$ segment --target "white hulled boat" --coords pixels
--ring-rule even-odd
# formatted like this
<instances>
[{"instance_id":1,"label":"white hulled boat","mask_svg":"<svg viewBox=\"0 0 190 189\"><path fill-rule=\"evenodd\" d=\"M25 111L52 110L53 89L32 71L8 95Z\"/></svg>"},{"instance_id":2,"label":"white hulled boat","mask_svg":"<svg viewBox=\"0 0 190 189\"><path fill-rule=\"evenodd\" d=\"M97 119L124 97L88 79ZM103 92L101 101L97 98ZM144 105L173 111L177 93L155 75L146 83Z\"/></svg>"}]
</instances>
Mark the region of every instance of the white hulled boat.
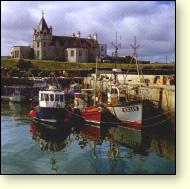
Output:
<instances>
[{"instance_id":1,"label":"white hulled boat","mask_svg":"<svg viewBox=\"0 0 190 189\"><path fill-rule=\"evenodd\" d=\"M65 124L69 117L69 111L66 109L65 104L65 92L59 89L55 86L49 86L49 87L39 91L39 107L38 107L35 109L30 111L30 115L33 119L34 121L39 123L48 124L56 126L56 125Z\"/></svg>"}]
</instances>

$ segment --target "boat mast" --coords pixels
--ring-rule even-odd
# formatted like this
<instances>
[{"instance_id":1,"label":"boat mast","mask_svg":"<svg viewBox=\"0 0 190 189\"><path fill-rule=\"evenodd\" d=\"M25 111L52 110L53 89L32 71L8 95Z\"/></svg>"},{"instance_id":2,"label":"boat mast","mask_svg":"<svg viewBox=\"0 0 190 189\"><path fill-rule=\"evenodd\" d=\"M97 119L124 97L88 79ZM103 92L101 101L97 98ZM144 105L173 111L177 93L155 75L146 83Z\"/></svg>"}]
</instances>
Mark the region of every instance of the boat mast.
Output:
<instances>
[{"instance_id":1,"label":"boat mast","mask_svg":"<svg viewBox=\"0 0 190 189\"><path fill-rule=\"evenodd\" d=\"M97 77L97 73L98 59L99 59L97 55L96 60L96 66L95 75L94 88L94 106L96 106L96 91Z\"/></svg>"},{"instance_id":2,"label":"boat mast","mask_svg":"<svg viewBox=\"0 0 190 189\"><path fill-rule=\"evenodd\" d=\"M135 58L135 62L137 69L137 71L139 79L140 79L139 67L138 62L137 54L137 50L140 46L141 45L137 45L136 39L136 35L134 38L134 44L130 44L130 45L133 49L134 50L133 55L134 60Z\"/></svg>"},{"instance_id":3,"label":"boat mast","mask_svg":"<svg viewBox=\"0 0 190 189\"><path fill-rule=\"evenodd\" d=\"M140 91L142 91L141 88L140 77L140 73L141 71L141 75L144 83L145 83L144 77L142 71L139 67L138 58L137 54L137 50L140 46L141 45L137 45L136 39L136 35L134 38L134 44L130 44L131 46L134 50L132 59L136 60L135 61L136 66L139 79L139 83ZM141 94L141 98L143 98L142 92Z\"/></svg>"},{"instance_id":4,"label":"boat mast","mask_svg":"<svg viewBox=\"0 0 190 189\"><path fill-rule=\"evenodd\" d=\"M117 35L117 30L116 32L116 39L115 43L113 42L112 41L112 45L114 48L115 49L113 53L113 57L115 57L115 69L116 67L116 61L118 57L118 51L120 47L121 49L121 42L118 44ZM120 39L121 40L121 36Z\"/></svg>"},{"instance_id":5,"label":"boat mast","mask_svg":"<svg viewBox=\"0 0 190 189\"><path fill-rule=\"evenodd\" d=\"M116 33L116 39L115 43L113 42L112 41L112 45L114 48L115 49L113 53L113 56L115 59L114 63L115 61L114 67L116 70L116 62L118 58L118 51L120 47L121 49L121 41L118 45L117 34L117 30ZM114 70L114 76L115 84L116 84L117 79L116 76L117 78L116 73ZM121 40L121 35L120 37L120 42Z\"/></svg>"}]
</instances>

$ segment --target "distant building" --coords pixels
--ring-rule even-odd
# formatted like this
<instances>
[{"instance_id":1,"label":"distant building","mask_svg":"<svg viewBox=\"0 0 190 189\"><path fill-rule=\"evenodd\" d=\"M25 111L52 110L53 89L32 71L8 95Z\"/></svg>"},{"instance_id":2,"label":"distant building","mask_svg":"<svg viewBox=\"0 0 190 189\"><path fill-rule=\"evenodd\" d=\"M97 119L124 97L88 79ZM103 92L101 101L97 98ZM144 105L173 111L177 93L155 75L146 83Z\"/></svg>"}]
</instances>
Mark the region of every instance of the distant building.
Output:
<instances>
[{"instance_id":1,"label":"distant building","mask_svg":"<svg viewBox=\"0 0 190 189\"><path fill-rule=\"evenodd\" d=\"M14 58L34 58L34 52L33 48L32 48L29 46L13 46L11 50L11 57Z\"/></svg>"},{"instance_id":2,"label":"distant building","mask_svg":"<svg viewBox=\"0 0 190 189\"><path fill-rule=\"evenodd\" d=\"M77 32L76 36L73 32L72 36L55 36L53 35L52 26L48 27L48 26L43 16L42 17L36 29L34 29L33 33L32 44L32 48L24 46L14 46L11 51L12 58L32 58L42 60L62 60L70 62L95 62L97 56L100 56L102 53L104 57L107 52L107 47L105 44L103 47L104 48L103 52L101 51L100 47L102 47L98 42L97 38L97 34L94 34L94 36L89 35L87 38L81 38L80 32Z\"/></svg>"}]
</instances>

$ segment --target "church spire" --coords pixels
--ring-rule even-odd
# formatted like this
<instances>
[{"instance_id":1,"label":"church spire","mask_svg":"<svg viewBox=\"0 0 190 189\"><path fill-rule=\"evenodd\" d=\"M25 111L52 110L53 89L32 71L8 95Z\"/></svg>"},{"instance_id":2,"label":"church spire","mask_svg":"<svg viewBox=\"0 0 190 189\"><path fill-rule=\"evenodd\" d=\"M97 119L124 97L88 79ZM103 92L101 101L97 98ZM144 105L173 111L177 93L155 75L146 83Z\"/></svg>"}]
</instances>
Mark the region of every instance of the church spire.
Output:
<instances>
[{"instance_id":1,"label":"church spire","mask_svg":"<svg viewBox=\"0 0 190 189\"><path fill-rule=\"evenodd\" d=\"M45 14L43 10L42 11L42 18L44 18L44 14Z\"/></svg>"},{"instance_id":2,"label":"church spire","mask_svg":"<svg viewBox=\"0 0 190 189\"><path fill-rule=\"evenodd\" d=\"M42 17L39 24L37 28L39 31L43 31L45 28L48 32L49 29L46 22L44 18L44 14L45 14L43 10L42 11Z\"/></svg>"}]
</instances>

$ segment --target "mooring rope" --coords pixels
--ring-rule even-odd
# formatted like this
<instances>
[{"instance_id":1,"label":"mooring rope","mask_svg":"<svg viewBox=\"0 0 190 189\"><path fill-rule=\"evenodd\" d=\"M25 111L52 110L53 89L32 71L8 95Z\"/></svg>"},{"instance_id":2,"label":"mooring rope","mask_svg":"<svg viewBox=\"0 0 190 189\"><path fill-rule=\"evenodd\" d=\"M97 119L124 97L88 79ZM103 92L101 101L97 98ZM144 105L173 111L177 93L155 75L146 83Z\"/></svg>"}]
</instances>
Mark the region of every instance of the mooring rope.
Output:
<instances>
[{"instance_id":1,"label":"mooring rope","mask_svg":"<svg viewBox=\"0 0 190 189\"><path fill-rule=\"evenodd\" d=\"M157 125L167 121L170 120L176 116L172 116L168 117L168 118L163 120L159 122L157 122L154 124L147 125L143 125L143 127L147 127ZM122 121L118 122L109 122L101 121L101 123L106 124L117 125L122 124ZM65 110L70 113L71 113L76 116L81 118L84 119L83 116L80 115L68 110L68 109ZM150 119L155 116L152 116L151 118L143 119L144 121ZM158 118L158 115L157 116Z\"/></svg>"}]
</instances>

